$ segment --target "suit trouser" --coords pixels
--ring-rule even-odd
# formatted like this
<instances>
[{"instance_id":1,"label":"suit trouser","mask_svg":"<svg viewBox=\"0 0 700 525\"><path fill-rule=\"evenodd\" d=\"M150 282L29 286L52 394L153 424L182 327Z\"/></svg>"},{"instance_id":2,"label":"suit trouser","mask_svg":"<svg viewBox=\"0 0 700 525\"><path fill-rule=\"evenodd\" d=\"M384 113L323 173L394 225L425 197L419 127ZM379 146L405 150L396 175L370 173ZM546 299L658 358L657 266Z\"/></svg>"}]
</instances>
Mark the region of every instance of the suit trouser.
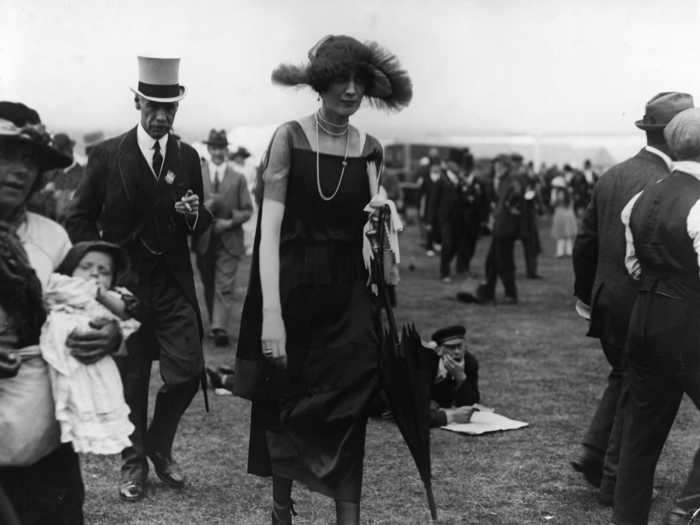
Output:
<instances>
[{"instance_id":1,"label":"suit trouser","mask_svg":"<svg viewBox=\"0 0 700 525\"><path fill-rule=\"evenodd\" d=\"M157 451L169 458L179 421L198 390L203 363L199 324L195 308L181 293L178 284L165 271L152 273L152 322L144 325L127 340L128 354L117 359L124 386L125 399L131 411L130 418L136 429L131 436L132 445L122 452L122 472L124 477L131 479L144 478L147 472L146 454L150 451ZM147 414L149 387L154 350L158 350L160 357L160 371L164 384L158 391L151 425L147 427Z\"/></svg>"},{"instance_id":2,"label":"suit trouser","mask_svg":"<svg viewBox=\"0 0 700 525\"><path fill-rule=\"evenodd\" d=\"M459 226L459 222L452 219L440 221L440 229L442 244L440 259L440 277L443 278L450 276L450 268L452 261L457 254L459 245L459 236L463 234Z\"/></svg>"},{"instance_id":3,"label":"suit trouser","mask_svg":"<svg viewBox=\"0 0 700 525\"><path fill-rule=\"evenodd\" d=\"M235 300L236 276L241 256L232 254L225 248L219 239L212 236L210 247L206 254L197 256L197 264L202 280L206 304L210 318L210 329L215 330L222 330L228 333L232 333L231 321Z\"/></svg>"},{"instance_id":4,"label":"suit trouser","mask_svg":"<svg viewBox=\"0 0 700 525\"><path fill-rule=\"evenodd\" d=\"M618 344L600 339L601 345L605 356L611 367L607 385L604 390L602 396L584 437L582 444L601 460L604 464L604 475L613 480L616 476L622 427L623 403L623 359L623 348Z\"/></svg>"},{"instance_id":5,"label":"suit trouser","mask_svg":"<svg viewBox=\"0 0 700 525\"><path fill-rule=\"evenodd\" d=\"M475 223L470 220L464 223L463 231L462 232L458 239L457 260L457 266L456 271L460 274L470 270L470 264L475 252L477 242L479 233L479 226L478 222Z\"/></svg>"},{"instance_id":6,"label":"suit trouser","mask_svg":"<svg viewBox=\"0 0 700 525\"><path fill-rule=\"evenodd\" d=\"M504 286L506 296L517 298L517 288L515 282L514 246L516 241L516 236L508 236L506 237L493 237L486 260L486 282L484 289L485 298L493 298L495 294L495 288L499 276Z\"/></svg>"},{"instance_id":7,"label":"suit trouser","mask_svg":"<svg viewBox=\"0 0 700 525\"><path fill-rule=\"evenodd\" d=\"M530 277L537 275L538 266L539 244L539 234L536 230L525 236L521 237L526 268L526 275Z\"/></svg>"},{"instance_id":8,"label":"suit trouser","mask_svg":"<svg viewBox=\"0 0 700 525\"><path fill-rule=\"evenodd\" d=\"M83 521L84 486L81 473L79 456L74 452L71 443L61 445L55 450L34 464L26 467L0 467L0 488L4 490L22 525L82 525Z\"/></svg>"},{"instance_id":9,"label":"suit trouser","mask_svg":"<svg viewBox=\"0 0 700 525\"><path fill-rule=\"evenodd\" d=\"M700 309L699 305L690 305L688 301L659 295L649 292L640 292L632 314L628 338L629 350L629 392L625 405L620 458L615 489L614 522L620 525L647 524L656 465L678 410L684 392L690 396L696 407L700 408L700 329L696 328ZM700 507L700 450L695 456L688 480L676 504L687 510Z\"/></svg>"}]
</instances>

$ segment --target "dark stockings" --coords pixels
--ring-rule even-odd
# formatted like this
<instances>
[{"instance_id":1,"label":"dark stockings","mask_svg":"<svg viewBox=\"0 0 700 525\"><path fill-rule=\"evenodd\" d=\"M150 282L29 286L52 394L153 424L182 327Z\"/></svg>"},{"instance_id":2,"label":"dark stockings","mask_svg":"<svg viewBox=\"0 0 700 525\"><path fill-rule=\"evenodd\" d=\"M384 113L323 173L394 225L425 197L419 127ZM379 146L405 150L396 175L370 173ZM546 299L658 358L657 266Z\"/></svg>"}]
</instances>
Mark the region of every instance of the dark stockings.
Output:
<instances>
[{"instance_id":1,"label":"dark stockings","mask_svg":"<svg viewBox=\"0 0 700 525\"><path fill-rule=\"evenodd\" d=\"M274 513L281 518L284 516L291 518L291 502L292 480L275 476L273 476L273 495ZM335 500L337 525L359 525L360 521L360 506L358 502ZM279 521L279 523L285 523L285 521Z\"/></svg>"}]
</instances>

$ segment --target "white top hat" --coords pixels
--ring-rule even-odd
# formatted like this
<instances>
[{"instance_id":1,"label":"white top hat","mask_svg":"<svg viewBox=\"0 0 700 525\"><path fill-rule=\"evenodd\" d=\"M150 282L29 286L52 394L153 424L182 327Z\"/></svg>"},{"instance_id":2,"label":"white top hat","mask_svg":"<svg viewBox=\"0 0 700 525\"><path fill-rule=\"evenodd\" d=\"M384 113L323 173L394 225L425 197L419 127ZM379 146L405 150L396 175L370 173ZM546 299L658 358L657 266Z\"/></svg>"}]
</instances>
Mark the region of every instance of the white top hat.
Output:
<instances>
[{"instance_id":1,"label":"white top hat","mask_svg":"<svg viewBox=\"0 0 700 525\"><path fill-rule=\"evenodd\" d=\"M159 102L175 102L181 100L185 95L185 87L179 84L179 58L162 58L146 57L138 56L139 74L139 82L137 88L129 88L136 94L148 100Z\"/></svg>"}]
</instances>

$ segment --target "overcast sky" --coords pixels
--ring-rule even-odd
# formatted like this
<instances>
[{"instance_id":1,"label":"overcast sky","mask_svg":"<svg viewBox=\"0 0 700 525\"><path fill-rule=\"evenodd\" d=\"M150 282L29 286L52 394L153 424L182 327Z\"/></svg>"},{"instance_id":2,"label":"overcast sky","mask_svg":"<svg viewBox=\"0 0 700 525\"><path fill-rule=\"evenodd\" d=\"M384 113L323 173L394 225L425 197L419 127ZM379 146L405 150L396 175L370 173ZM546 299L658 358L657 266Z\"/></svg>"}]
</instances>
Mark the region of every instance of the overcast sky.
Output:
<instances>
[{"instance_id":1,"label":"overcast sky","mask_svg":"<svg viewBox=\"0 0 700 525\"><path fill-rule=\"evenodd\" d=\"M211 127L230 128L240 125L272 125L311 112L317 103L313 92L272 86L269 73L280 62L303 63L309 48L323 35L343 33L376 41L396 53L414 81L414 103L401 113L389 115L364 107L355 119L369 131L388 138L443 133L523 132L541 134L635 134L634 121L642 116L645 101L659 90L686 90L700 97L700 12L698 0L649 1L645 0L404 0L253 0L0 0L3 16L0 22L0 98L23 101L37 109L51 129L101 129L119 131L135 124L137 117L129 88L138 82L136 55L182 56L180 76L188 91L177 116L176 128L187 139L202 138Z\"/></svg>"}]
</instances>

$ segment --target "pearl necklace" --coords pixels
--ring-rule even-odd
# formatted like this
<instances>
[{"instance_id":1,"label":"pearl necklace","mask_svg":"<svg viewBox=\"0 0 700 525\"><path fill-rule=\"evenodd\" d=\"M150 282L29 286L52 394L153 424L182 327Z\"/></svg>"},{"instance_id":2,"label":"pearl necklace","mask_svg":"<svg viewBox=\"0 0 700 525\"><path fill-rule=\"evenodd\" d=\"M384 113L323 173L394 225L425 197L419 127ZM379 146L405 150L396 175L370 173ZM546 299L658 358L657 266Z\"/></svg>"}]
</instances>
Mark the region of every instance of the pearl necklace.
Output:
<instances>
[{"instance_id":1,"label":"pearl necklace","mask_svg":"<svg viewBox=\"0 0 700 525\"><path fill-rule=\"evenodd\" d=\"M331 122L323 118L320 108L316 113L316 119L319 126L323 131L329 135L334 136L341 136L348 133L349 127L349 122L339 125ZM337 128L339 131L332 131L325 126L332 128Z\"/></svg>"},{"instance_id":2,"label":"pearl necklace","mask_svg":"<svg viewBox=\"0 0 700 525\"><path fill-rule=\"evenodd\" d=\"M329 196L324 195L321 187L320 178L320 153L319 128L324 129L320 126L318 116L315 119L316 127L315 125L316 137L316 179L318 192L321 199L327 202L332 200L337 194L341 186L347 164L347 160L349 152L349 124L344 133L346 137L345 154L342 163L342 167L337 185L333 193Z\"/></svg>"}]
</instances>

